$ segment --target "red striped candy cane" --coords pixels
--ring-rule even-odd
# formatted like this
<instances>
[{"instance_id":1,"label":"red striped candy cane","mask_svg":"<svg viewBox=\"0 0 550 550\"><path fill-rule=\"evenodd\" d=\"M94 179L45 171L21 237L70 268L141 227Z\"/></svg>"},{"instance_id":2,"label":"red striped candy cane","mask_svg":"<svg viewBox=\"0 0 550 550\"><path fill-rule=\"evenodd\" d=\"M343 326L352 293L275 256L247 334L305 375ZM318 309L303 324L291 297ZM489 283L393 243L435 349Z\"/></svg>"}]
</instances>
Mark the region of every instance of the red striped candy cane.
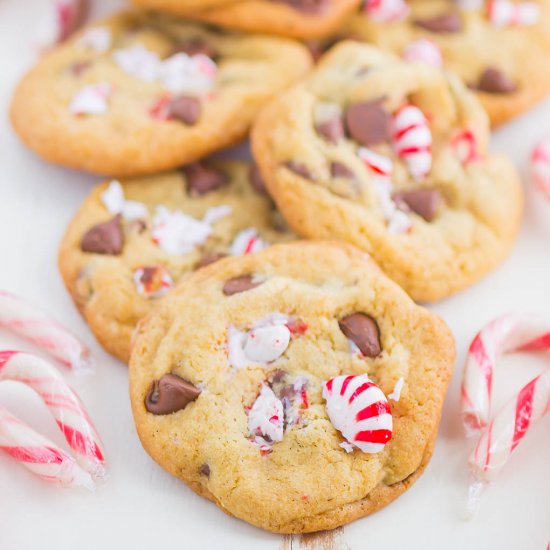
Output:
<instances>
[{"instance_id":1,"label":"red striped candy cane","mask_svg":"<svg viewBox=\"0 0 550 550\"><path fill-rule=\"evenodd\" d=\"M534 25L540 20L540 10L538 5L534 2L527 1L518 3L507 0L489 0L487 7L487 11L490 22L497 26L511 26L509 25L526 26Z\"/></svg>"},{"instance_id":2,"label":"red striped candy cane","mask_svg":"<svg viewBox=\"0 0 550 550\"><path fill-rule=\"evenodd\" d=\"M0 327L10 331L42 348L67 367L76 369L89 367L91 363L89 351L73 334L57 322L45 315L42 311L16 296L7 292L0 291Z\"/></svg>"},{"instance_id":3,"label":"red striped candy cane","mask_svg":"<svg viewBox=\"0 0 550 550\"><path fill-rule=\"evenodd\" d=\"M32 388L42 399L55 419L57 424L75 455L78 464L95 479L100 479L105 475L104 458L100 439L86 410L79 397L69 386L54 367L47 362L33 355L16 351L1 351L0 356L0 381L8 380L21 382Z\"/></svg>"},{"instance_id":4,"label":"red striped candy cane","mask_svg":"<svg viewBox=\"0 0 550 550\"><path fill-rule=\"evenodd\" d=\"M432 135L426 118L424 114L417 106L406 104L393 113L393 131L392 140L397 155L404 160L412 176L417 180L421 180L430 172L432 164Z\"/></svg>"},{"instance_id":5,"label":"red striped candy cane","mask_svg":"<svg viewBox=\"0 0 550 550\"><path fill-rule=\"evenodd\" d=\"M326 410L332 425L341 432L348 444L341 444L347 451L351 451L350 444L367 453L379 453L391 439L393 427L391 411L386 397L379 387L365 375L343 375L329 380L323 384L323 396L326 401Z\"/></svg>"},{"instance_id":6,"label":"red striped candy cane","mask_svg":"<svg viewBox=\"0 0 550 550\"><path fill-rule=\"evenodd\" d=\"M486 482L491 481L496 477L513 452L534 423L550 411L550 372L546 372L531 381L523 387L516 397L509 401L490 423L481 436L469 460L470 468L475 479Z\"/></svg>"},{"instance_id":7,"label":"red striped candy cane","mask_svg":"<svg viewBox=\"0 0 550 550\"><path fill-rule=\"evenodd\" d=\"M477 433L489 424L492 389L492 382L496 360L500 355L520 350L541 350L550 348L550 320L537 315L525 313L514 313L505 315L491 322L477 334L470 346L467 357L462 385L462 414L464 426L468 434Z\"/></svg>"},{"instance_id":8,"label":"red striped candy cane","mask_svg":"<svg viewBox=\"0 0 550 550\"><path fill-rule=\"evenodd\" d=\"M73 457L61 449L48 439L38 433L0 406L0 449L19 462L36 475L47 481L66 487L81 486L92 489L94 484L90 474L82 469L76 462Z\"/></svg>"}]
</instances>

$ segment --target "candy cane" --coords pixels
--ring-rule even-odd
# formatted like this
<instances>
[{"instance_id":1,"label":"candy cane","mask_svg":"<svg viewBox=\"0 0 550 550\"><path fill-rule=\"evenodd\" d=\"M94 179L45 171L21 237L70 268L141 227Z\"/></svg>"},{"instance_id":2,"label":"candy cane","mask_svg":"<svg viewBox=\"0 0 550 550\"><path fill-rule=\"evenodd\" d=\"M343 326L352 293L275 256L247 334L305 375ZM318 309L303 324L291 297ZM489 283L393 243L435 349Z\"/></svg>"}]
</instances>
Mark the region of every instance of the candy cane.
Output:
<instances>
[{"instance_id":1,"label":"candy cane","mask_svg":"<svg viewBox=\"0 0 550 550\"><path fill-rule=\"evenodd\" d=\"M422 111L418 107L411 105L404 105L393 114L393 131L392 140L397 155L405 161L411 174L415 179L420 180L424 178L431 170L432 160L432 137L428 122Z\"/></svg>"},{"instance_id":2,"label":"candy cane","mask_svg":"<svg viewBox=\"0 0 550 550\"><path fill-rule=\"evenodd\" d=\"M47 481L67 487L74 486L80 486L93 489L93 482L91 476L76 463L73 457L58 447L52 442L38 433L0 406L0 449L19 462L36 475Z\"/></svg>"},{"instance_id":3,"label":"candy cane","mask_svg":"<svg viewBox=\"0 0 550 550\"><path fill-rule=\"evenodd\" d=\"M534 2L524 2L518 3L507 0L490 0L487 6L488 17L491 23L497 26L505 26L510 25L527 26L534 25L539 21L540 15L539 6Z\"/></svg>"},{"instance_id":4,"label":"candy cane","mask_svg":"<svg viewBox=\"0 0 550 550\"><path fill-rule=\"evenodd\" d=\"M544 193L550 197L550 135L538 142L531 155L531 171L534 182Z\"/></svg>"},{"instance_id":5,"label":"candy cane","mask_svg":"<svg viewBox=\"0 0 550 550\"><path fill-rule=\"evenodd\" d=\"M373 21L380 22L390 22L402 20L409 14L410 8L405 0L366 0L365 3L364 8L368 15Z\"/></svg>"},{"instance_id":6,"label":"candy cane","mask_svg":"<svg viewBox=\"0 0 550 550\"><path fill-rule=\"evenodd\" d=\"M88 348L83 344L70 332L57 322L45 315L42 311L16 296L0 290L0 328L4 328L41 347L67 367L78 369L92 366Z\"/></svg>"},{"instance_id":7,"label":"candy cane","mask_svg":"<svg viewBox=\"0 0 550 550\"><path fill-rule=\"evenodd\" d=\"M467 357L462 386L462 415L465 428L468 435L477 433L489 423L493 375L496 360L500 355L519 350L535 350L550 349L550 320L534 314L520 313L515 313L502 316L491 322L477 334L470 346Z\"/></svg>"},{"instance_id":8,"label":"candy cane","mask_svg":"<svg viewBox=\"0 0 550 550\"><path fill-rule=\"evenodd\" d=\"M87 412L78 396L67 384L55 368L45 361L33 355L16 351L1 351L0 356L0 381L7 380L22 382L34 390L42 399L55 419L57 424L75 455L76 460L83 470L89 473L93 479L100 479L105 475L104 458L99 437Z\"/></svg>"}]
</instances>

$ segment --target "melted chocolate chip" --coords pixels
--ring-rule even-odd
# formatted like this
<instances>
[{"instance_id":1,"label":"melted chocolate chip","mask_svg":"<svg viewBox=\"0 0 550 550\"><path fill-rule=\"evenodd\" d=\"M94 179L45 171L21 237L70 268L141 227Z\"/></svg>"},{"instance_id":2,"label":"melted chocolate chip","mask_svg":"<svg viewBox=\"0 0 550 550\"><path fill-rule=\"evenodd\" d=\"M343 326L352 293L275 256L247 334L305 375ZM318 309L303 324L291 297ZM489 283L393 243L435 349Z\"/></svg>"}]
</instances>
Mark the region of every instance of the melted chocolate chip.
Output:
<instances>
[{"instance_id":1,"label":"melted chocolate chip","mask_svg":"<svg viewBox=\"0 0 550 550\"><path fill-rule=\"evenodd\" d=\"M195 266L195 269L199 269L205 267L222 259L226 257L226 254L218 253L208 253L204 255L200 259Z\"/></svg>"},{"instance_id":2,"label":"melted chocolate chip","mask_svg":"<svg viewBox=\"0 0 550 550\"><path fill-rule=\"evenodd\" d=\"M214 47L201 37L194 37L179 44L172 53L174 54L177 53L182 52L188 55L192 56L201 54L213 59L216 57L216 53Z\"/></svg>"},{"instance_id":3,"label":"melted chocolate chip","mask_svg":"<svg viewBox=\"0 0 550 550\"><path fill-rule=\"evenodd\" d=\"M354 313L343 318L339 322L339 326L341 330L359 349L363 355L372 358L376 357L381 353L380 332L376 321L371 317L363 313Z\"/></svg>"},{"instance_id":4,"label":"melted chocolate chip","mask_svg":"<svg viewBox=\"0 0 550 550\"><path fill-rule=\"evenodd\" d=\"M330 168L332 177L334 178L355 179L355 173L345 165L339 162L332 162Z\"/></svg>"},{"instance_id":5,"label":"melted chocolate chip","mask_svg":"<svg viewBox=\"0 0 550 550\"><path fill-rule=\"evenodd\" d=\"M437 211L442 199L441 194L437 189L416 189L414 190L396 192L393 196L393 200L397 203L406 205L410 210L423 218L427 221L431 221L435 218Z\"/></svg>"},{"instance_id":6,"label":"melted chocolate chip","mask_svg":"<svg viewBox=\"0 0 550 550\"><path fill-rule=\"evenodd\" d=\"M166 415L183 409L190 403L197 399L201 391L191 383L174 374L165 374L158 380L154 380L145 399L145 405L147 410L156 415Z\"/></svg>"},{"instance_id":7,"label":"melted chocolate chip","mask_svg":"<svg viewBox=\"0 0 550 550\"><path fill-rule=\"evenodd\" d=\"M304 13L308 15L318 15L325 11L329 4L329 0L271 0L275 2L283 3L296 10Z\"/></svg>"},{"instance_id":8,"label":"melted chocolate chip","mask_svg":"<svg viewBox=\"0 0 550 550\"><path fill-rule=\"evenodd\" d=\"M430 18L420 19L416 19L414 22L415 25L432 32L444 34L447 33L453 33L460 32L463 28L461 16L454 12L449 12L449 13Z\"/></svg>"},{"instance_id":9,"label":"melted chocolate chip","mask_svg":"<svg viewBox=\"0 0 550 550\"><path fill-rule=\"evenodd\" d=\"M109 221L95 225L86 232L82 238L81 243L81 250L84 252L111 255L119 255L122 251L124 242L124 238L121 223L122 216L119 214Z\"/></svg>"},{"instance_id":10,"label":"melted chocolate chip","mask_svg":"<svg viewBox=\"0 0 550 550\"><path fill-rule=\"evenodd\" d=\"M298 163L294 161L287 161L284 165L287 169L293 172L304 179L313 180L311 173L307 167L302 164Z\"/></svg>"},{"instance_id":11,"label":"melted chocolate chip","mask_svg":"<svg viewBox=\"0 0 550 550\"><path fill-rule=\"evenodd\" d=\"M167 116L171 119L180 121L190 126L195 125L200 116L201 110L201 104L199 99L195 97L180 95L182 96L177 96L171 99L167 107Z\"/></svg>"},{"instance_id":12,"label":"melted chocolate chip","mask_svg":"<svg viewBox=\"0 0 550 550\"><path fill-rule=\"evenodd\" d=\"M154 281L153 280L156 273L158 269L157 267L153 267L147 266L149 267L143 267L142 270L142 274L139 281L145 285L147 285Z\"/></svg>"},{"instance_id":13,"label":"melted chocolate chip","mask_svg":"<svg viewBox=\"0 0 550 550\"><path fill-rule=\"evenodd\" d=\"M187 180L187 186L188 192L192 195L203 195L225 186L229 183L229 179L226 174L201 162L195 162L183 168L184 174Z\"/></svg>"},{"instance_id":14,"label":"melted chocolate chip","mask_svg":"<svg viewBox=\"0 0 550 550\"><path fill-rule=\"evenodd\" d=\"M391 117L389 112L385 110L381 104L380 100L376 101L370 101L353 104L346 110L345 117L346 125L348 133L354 140L367 147L381 143L389 140L390 136L390 127Z\"/></svg>"},{"instance_id":15,"label":"melted chocolate chip","mask_svg":"<svg viewBox=\"0 0 550 550\"><path fill-rule=\"evenodd\" d=\"M261 194L267 194L267 191L265 183L259 168L255 163L251 168L249 174L249 179L251 184L256 191Z\"/></svg>"},{"instance_id":16,"label":"melted chocolate chip","mask_svg":"<svg viewBox=\"0 0 550 550\"><path fill-rule=\"evenodd\" d=\"M224 295L229 296L247 291L255 288L261 285L264 281L255 281L251 274L235 277L226 281L223 287L223 291Z\"/></svg>"},{"instance_id":17,"label":"melted chocolate chip","mask_svg":"<svg viewBox=\"0 0 550 550\"><path fill-rule=\"evenodd\" d=\"M202 464L199 470L200 475L208 477L210 477L211 471L211 470L208 464Z\"/></svg>"},{"instance_id":18,"label":"melted chocolate chip","mask_svg":"<svg viewBox=\"0 0 550 550\"><path fill-rule=\"evenodd\" d=\"M316 125L316 129L317 133L321 136L328 142L332 144L336 144L343 138L345 134L344 129L344 124L342 118L337 116L324 122L320 123Z\"/></svg>"},{"instance_id":19,"label":"melted chocolate chip","mask_svg":"<svg viewBox=\"0 0 550 550\"><path fill-rule=\"evenodd\" d=\"M501 71L493 67L488 67L482 74L477 85L477 89L492 94L509 94L517 91L517 86L513 80Z\"/></svg>"}]
</instances>

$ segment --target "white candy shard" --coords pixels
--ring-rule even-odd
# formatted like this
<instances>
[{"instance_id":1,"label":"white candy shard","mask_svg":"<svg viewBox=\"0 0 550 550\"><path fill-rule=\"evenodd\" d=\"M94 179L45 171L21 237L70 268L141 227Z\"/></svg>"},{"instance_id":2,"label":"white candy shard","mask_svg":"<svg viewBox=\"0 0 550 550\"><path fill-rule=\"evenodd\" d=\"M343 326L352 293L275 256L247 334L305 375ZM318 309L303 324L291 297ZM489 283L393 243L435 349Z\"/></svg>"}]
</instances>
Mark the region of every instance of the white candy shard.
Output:
<instances>
[{"instance_id":1,"label":"white candy shard","mask_svg":"<svg viewBox=\"0 0 550 550\"><path fill-rule=\"evenodd\" d=\"M393 161L389 158L364 147L360 147L357 151L358 156L362 159L367 167L373 174L389 178L393 171Z\"/></svg>"},{"instance_id":2,"label":"white candy shard","mask_svg":"<svg viewBox=\"0 0 550 550\"><path fill-rule=\"evenodd\" d=\"M392 399L392 400L397 402L400 400L401 394L404 384L404 378L400 377L396 383L394 387L393 392L388 395L388 399Z\"/></svg>"},{"instance_id":3,"label":"white candy shard","mask_svg":"<svg viewBox=\"0 0 550 550\"><path fill-rule=\"evenodd\" d=\"M159 78L159 66L161 62L159 56L154 52L148 49L141 44L135 44L128 48L115 50L113 53L113 58L116 64L126 73L139 79L151 82Z\"/></svg>"},{"instance_id":4,"label":"white candy shard","mask_svg":"<svg viewBox=\"0 0 550 550\"><path fill-rule=\"evenodd\" d=\"M126 219L130 221L148 216L148 210L144 203L136 201L129 201L125 199L124 192L121 183L117 180L112 180L106 190L101 193L101 199L104 205L112 215L121 214Z\"/></svg>"},{"instance_id":5,"label":"white candy shard","mask_svg":"<svg viewBox=\"0 0 550 550\"><path fill-rule=\"evenodd\" d=\"M250 434L256 443L269 449L273 443L282 441L284 433L284 416L282 403L268 386L263 385L260 393L253 405L248 414L248 429Z\"/></svg>"},{"instance_id":6,"label":"white candy shard","mask_svg":"<svg viewBox=\"0 0 550 550\"><path fill-rule=\"evenodd\" d=\"M256 228L249 228L239 232L234 239L230 247L230 256L240 256L260 251L268 247L267 243L260 238Z\"/></svg>"},{"instance_id":7,"label":"white candy shard","mask_svg":"<svg viewBox=\"0 0 550 550\"><path fill-rule=\"evenodd\" d=\"M93 50L99 53L103 53L109 50L112 44L112 38L111 31L105 27L92 27L85 31L78 41L77 43L80 47Z\"/></svg>"},{"instance_id":8,"label":"white candy shard","mask_svg":"<svg viewBox=\"0 0 550 550\"><path fill-rule=\"evenodd\" d=\"M438 45L434 41L427 38L421 38L410 43L403 52L403 58L408 62L420 62L437 68L441 68L443 64L443 58L442 53Z\"/></svg>"},{"instance_id":9,"label":"white candy shard","mask_svg":"<svg viewBox=\"0 0 550 550\"><path fill-rule=\"evenodd\" d=\"M518 3L507 0L489 0L487 9L490 22L494 25L499 27L516 25L521 26L529 26L537 24L540 18L540 9L537 3L528 1Z\"/></svg>"},{"instance_id":10,"label":"white candy shard","mask_svg":"<svg viewBox=\"0 0 550 550\"><path fill-rule=\"evenodd\" d=\"M112 91L112 87L107 83L101 83L90 85L83 88L75 94L69 106L69 111L76 115L98 115L106 113L108 109L108 101Z\"/></svg>"},{"instance_id":11,"label":"white candy shard","mask_svg":"<svg viewBox=\"0 0 550 550\"><path fill-rule=\"evenodd\" d=\"M410 8L405 0L365 0L365 10L371 20L378 22L390 22L402 20L409 14Z\"/></svg>"},{"instance_id":12,"label":"white candy shard","mask_svg":"<svg viewBox=\"0 0 550 550\"><path fill-rule=\"evenodd\" d=\"M165 295L173 288L174 284L173 280L166 268L162 266L154 266L150 267L141 267L135 270L133 274L133 278L138 294L146 298L157 298Z\"/></svg>"}]
</instances>

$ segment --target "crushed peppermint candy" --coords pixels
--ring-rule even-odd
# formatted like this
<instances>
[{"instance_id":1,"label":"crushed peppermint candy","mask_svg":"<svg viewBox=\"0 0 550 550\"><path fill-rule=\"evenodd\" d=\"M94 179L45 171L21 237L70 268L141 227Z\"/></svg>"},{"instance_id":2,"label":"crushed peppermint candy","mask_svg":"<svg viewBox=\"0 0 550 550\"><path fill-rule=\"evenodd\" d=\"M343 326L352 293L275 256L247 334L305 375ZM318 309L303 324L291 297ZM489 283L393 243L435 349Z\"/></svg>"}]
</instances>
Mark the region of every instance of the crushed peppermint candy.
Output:
<instances>
[{"instance_id":1,"label":"crushed peppermint candy","mask_svg":"<svg viewBox=\"0 0 550 550\"><path fill-rule=\"evenodd\" d=\"M173 280L166 268L162 266L147 266L136 269L133 274L133 278L138 294L146 298L157 298L162 296L169 292L169 290L173 288L174 284Z\"/></svg>"},{"instance_id":2,"label":"crushed peppermint candy","mask_svg":"<svg viewBox=\"0 0 550 550\"><path fill-rule=\"evenodd\" d=\"M426 64L436 68L441 68L443 65L443 56L441 50L436 42L428 38L420 38L410 43L404 50L403 55L404 60L412 63L417 62Z\"/></svg>"},{"instance_id":3,"label":"crushed peppermint candy","mask_svg":"<svg viewBox=\"0 0 550 550\"><path fill-rule=\"evenodd\" d=\"M113 89L109 83L100 83L86 86L77 92L74 96L69 106L69 111L76 115L100 115L106 113L108 109L108 102Z\"/></svg>"},{"instance_id":4,"label":"crushed peppermint candy","mask_svg":"<svg viewBox=\"0 0 550 550\"><path fill-rule=\"evenodd\" d=\"M180 255L189 253L197 246L203 244L212 233L212 225L219 220L231 214L232 207L225 205L208 209L202 220L198 220L178 210L173 212L162 206L157 206L157 211L153 222L152 239L161 249L170 254Z\"/></svg>"},{"instance_id":5,"label":"crushed peppermint candy","mask_svg":"<svg viewBox=\"0 0 550 550\"><path fill-rule=\"evenodd\" d=\"M260 251L268 247L266 242L260 238L259 234L255 228L249 228L239 232L234 239L230 247L230 256L240 256Z\"/></svg>"},{"instance_id":6,"label":"crushed peppermint candy","mask_svg":"<svg viewBox=\"0 0 550 550\"><path fill-rule=\"evenodd\" d=\"M406 233L412 229L412 223L408 213L400 209L392 197L393 186L390 180L385 178L374 178L373 182L379 205L387 224L388 232L393 234Z\"/></svg>"},{"instance_id":7,"label":"crushed peppermint candy","mask_svg":"<svg viewBox=\"0 0 550 550\"><path fill-rule=\"evenodd\" d=\"M269 452L273 443L282 441L284 434L284 416L283 405L281 401L267 385L262 385L260 393L248 413L248 429L254 443L258 444L261 450L265 453Z\"/></svg>"},{"instance_id":8,"label":"crushed peppermint candy","mask_svg":"<svg viewBox=\"0 0 550 550\"><path fill-rule=\"evenodd\" d=\"M104 205L110 213L114 215L118 214L122 214L123 218L130 221L147 217L148 215L148 210L145 204L138 201L128 200L125 199L124 192L121 183L117 180L112 180L106 190L101 193L101 199Z\"/></svg>"},{"instance_id":9,"label":"crushed peppermint candy","mask_svg":"<svg viewBox=\"0 0 550 550\"><path fill-rule=\"evenodd\" d=\"M392 22L399 21L408 16L410 9L406 0L365 0L364 9L371 20L378 22Z\"/></svg>"},{"instance_id":10,"label":"crushed peppermint candy","mask_svg":"<svg viewBox=\"0 0 550 550\"><path fill-rule=\"evenodd\" d=\"M110 30L105 27L93 27L86 30L77 42L77 45L83 48L89 49L99 53L103 53L109 50L112 44L112 35Z\"/></svg>"},{"instance_id":11,"label":"crushed peppermint candy","mask_svg":"<svg viewBox=\"0 0 550 550\"><path fill-rule=\"evenodd\" d=\"M536 2L528 1L519 3L508 0L489 0L487 7L488 16L491 23L497 27L510 26L531 26L537 24L540 19L540 10L539 6Z\"/></svg>"},{"instance_id":12,"label":"crushed peppermint candy","mask_svg":"<svg viewBox=\"0 0 550 550\"><path fill-rule=\"evenodd\" d=\"M392 399L392 400L397 402L400 400L401 394L404 384L404 378L400 377L396 383L394 387L393 392L388 395L388 399Z\"/></svg>"}]
</instances>

